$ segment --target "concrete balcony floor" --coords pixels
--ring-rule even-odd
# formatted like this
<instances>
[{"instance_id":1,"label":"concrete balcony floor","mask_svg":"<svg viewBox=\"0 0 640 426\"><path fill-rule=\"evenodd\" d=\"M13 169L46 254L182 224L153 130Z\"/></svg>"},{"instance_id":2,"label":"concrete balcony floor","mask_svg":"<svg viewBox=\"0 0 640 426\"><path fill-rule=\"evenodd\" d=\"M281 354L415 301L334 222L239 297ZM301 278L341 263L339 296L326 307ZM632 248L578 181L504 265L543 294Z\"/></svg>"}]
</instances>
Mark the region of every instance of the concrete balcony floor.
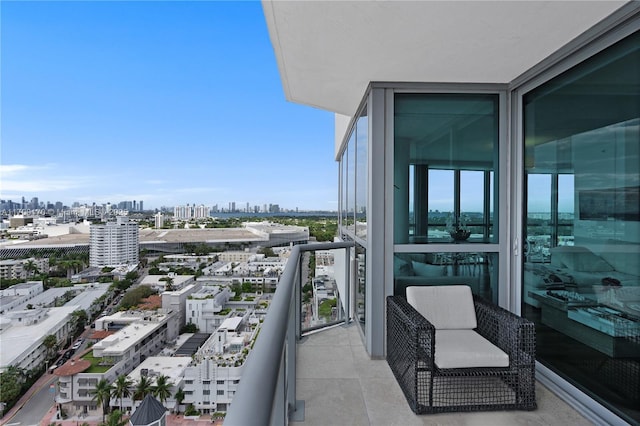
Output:
<instances>
[{"instance_id":1,"label":"concrete balcony floor","mask_svg":"<svg viewBox=\"0 0 640 426\"><path fill-rule=\"evenodd\" d=\"M448 413L432 415L415 415L410 408L385 360L371 360L365 352L357 326L353 324L323 330L305 337L297 346L297 399L305 401L305 420L291 424L327 426L360 425L386 426L391 425L411 426L430 425L489 425L493 426L508 425L593 425L588 420L538 382L536 389L538 409L534 411L508 411L465 413Z\"/></svg>"}]
</instances>

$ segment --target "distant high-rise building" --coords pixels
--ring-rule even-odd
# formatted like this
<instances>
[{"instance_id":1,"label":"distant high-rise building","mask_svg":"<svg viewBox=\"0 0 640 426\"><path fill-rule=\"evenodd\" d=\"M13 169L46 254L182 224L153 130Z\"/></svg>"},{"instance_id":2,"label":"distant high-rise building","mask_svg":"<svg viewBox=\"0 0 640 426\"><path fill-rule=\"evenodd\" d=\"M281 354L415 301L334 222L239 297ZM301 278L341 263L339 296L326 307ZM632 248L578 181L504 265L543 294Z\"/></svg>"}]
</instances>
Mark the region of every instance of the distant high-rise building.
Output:
<instances>
[{"instance_id":1,"label":"distant high-rise building","mask_svg":"<svg viewBox=\"0 0 640 426\"><path fill-rule=\"evenodd\" d=\"M209 217L209 211L210 209L208 207L203 205L198 205L200 206L194 206L193 211L193 218L205 218Z\"/></svg>"},{"instance_id":2,"label":"distant high-rise building","mask_svg":"<svg viewBox=\"0 0 640 426\"><path fill-rule=\"evenodd\" d=\"M191 219L193 216L193 207L188 204L187 205L179 206L175 206L174 209L174 219Z\"/></svg>"},{"instance_id":3,"label":"distant high-rise building","mask_svg":"<svg viewBox=\"0 0 640 426\"><path fill-rule=\"evenodd\" d=\"M137 264L139 260L139 229L137 223L131 222L125 217L117 217L117 221L103 224L94 224L90 226L90 266L95 267L114 266L126 264Z\"/></svg>"},{"instance_id":4,"label":"distant high-rise building","mask_svg":"<svg viewBox=\"0 0 640 426\"><path fill-rule=\"evenodd\" d=\"M160 212L159 212L154 215L155 221L155 227L156 229L160 229L163 227L164 223L164 215Z\"/></svg>"}]
</instances>

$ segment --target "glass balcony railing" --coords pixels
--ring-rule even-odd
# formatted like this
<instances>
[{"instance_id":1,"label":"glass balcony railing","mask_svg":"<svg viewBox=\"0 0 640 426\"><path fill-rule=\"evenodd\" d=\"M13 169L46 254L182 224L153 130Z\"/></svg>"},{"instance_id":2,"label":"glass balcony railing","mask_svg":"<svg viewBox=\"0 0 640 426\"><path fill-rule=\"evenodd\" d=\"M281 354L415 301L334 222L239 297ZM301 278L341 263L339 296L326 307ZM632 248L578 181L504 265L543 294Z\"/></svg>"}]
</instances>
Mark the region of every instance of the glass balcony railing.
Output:
<instances>
[{"instance_id":1,"label":"glass balcony railing","mask_svg":"<svg viewBox=\"0 0 640 426\"><path fill-rule=\"evenodd\" d=\"M298 245L293 247L284 272L279 282L261 331L247 360L238 389L229 408L224 424L244 426L248 424L281 425L302 415L302 405L296 399L296 344L305 332L350 320L351 306L348 268L351 248L354 244L349 242ZM321 257L318 252L331 251L336 258L343 254L344 258L335 262L345 266L336 269L333 277L328 274L315 276L316 264Z\"/></svg>"}]
</instances>

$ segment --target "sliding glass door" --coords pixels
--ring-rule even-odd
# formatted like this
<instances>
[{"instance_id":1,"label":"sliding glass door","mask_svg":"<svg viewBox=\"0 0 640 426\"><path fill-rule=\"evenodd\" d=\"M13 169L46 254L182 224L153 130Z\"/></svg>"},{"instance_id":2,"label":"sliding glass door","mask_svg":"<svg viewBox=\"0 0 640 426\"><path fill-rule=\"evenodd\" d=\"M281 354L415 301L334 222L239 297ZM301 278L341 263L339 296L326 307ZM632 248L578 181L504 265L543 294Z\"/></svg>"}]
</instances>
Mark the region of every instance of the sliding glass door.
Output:
<instances>
[{"instance_id":1,"label":"sliding glass door","mask_svg":"<svg viewBox=\"0 0 640 426\"><path fill-rule=\"evenodd\" d=\"M640 423L640 270L640 34L636 33L523 95L524 184L523 231L525 242L523 261L522 314L537 323L537 357L538 361L631 423Z\"/></svg>"}]
</instances>

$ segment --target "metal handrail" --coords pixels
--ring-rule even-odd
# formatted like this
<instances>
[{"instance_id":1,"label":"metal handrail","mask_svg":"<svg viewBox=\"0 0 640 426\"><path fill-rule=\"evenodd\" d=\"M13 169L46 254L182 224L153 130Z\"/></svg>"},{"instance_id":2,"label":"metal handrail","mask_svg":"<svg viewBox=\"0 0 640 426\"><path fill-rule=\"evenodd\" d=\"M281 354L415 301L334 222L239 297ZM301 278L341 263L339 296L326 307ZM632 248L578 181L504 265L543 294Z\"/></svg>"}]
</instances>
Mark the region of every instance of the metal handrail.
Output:
<instances>
[{"instance_id":1,"label":"metal handrail","mask_svg":"<svg viewBox=\"0 0 640 426\"><path fill-rule=\"evenodd\" d=\"M300 305L296 301L295 293L296 273L298 272L301 252L349 248L355 245L351 242L338 242L297 245L293 247L283 274L280 279L266 317L253 349L246 360L239 386L231 404L224 422L224 426L271 425L287 424L289 411L295 410L295 378L296 330L295 319L300 317Z\"/></svg>"}]
</instances>

